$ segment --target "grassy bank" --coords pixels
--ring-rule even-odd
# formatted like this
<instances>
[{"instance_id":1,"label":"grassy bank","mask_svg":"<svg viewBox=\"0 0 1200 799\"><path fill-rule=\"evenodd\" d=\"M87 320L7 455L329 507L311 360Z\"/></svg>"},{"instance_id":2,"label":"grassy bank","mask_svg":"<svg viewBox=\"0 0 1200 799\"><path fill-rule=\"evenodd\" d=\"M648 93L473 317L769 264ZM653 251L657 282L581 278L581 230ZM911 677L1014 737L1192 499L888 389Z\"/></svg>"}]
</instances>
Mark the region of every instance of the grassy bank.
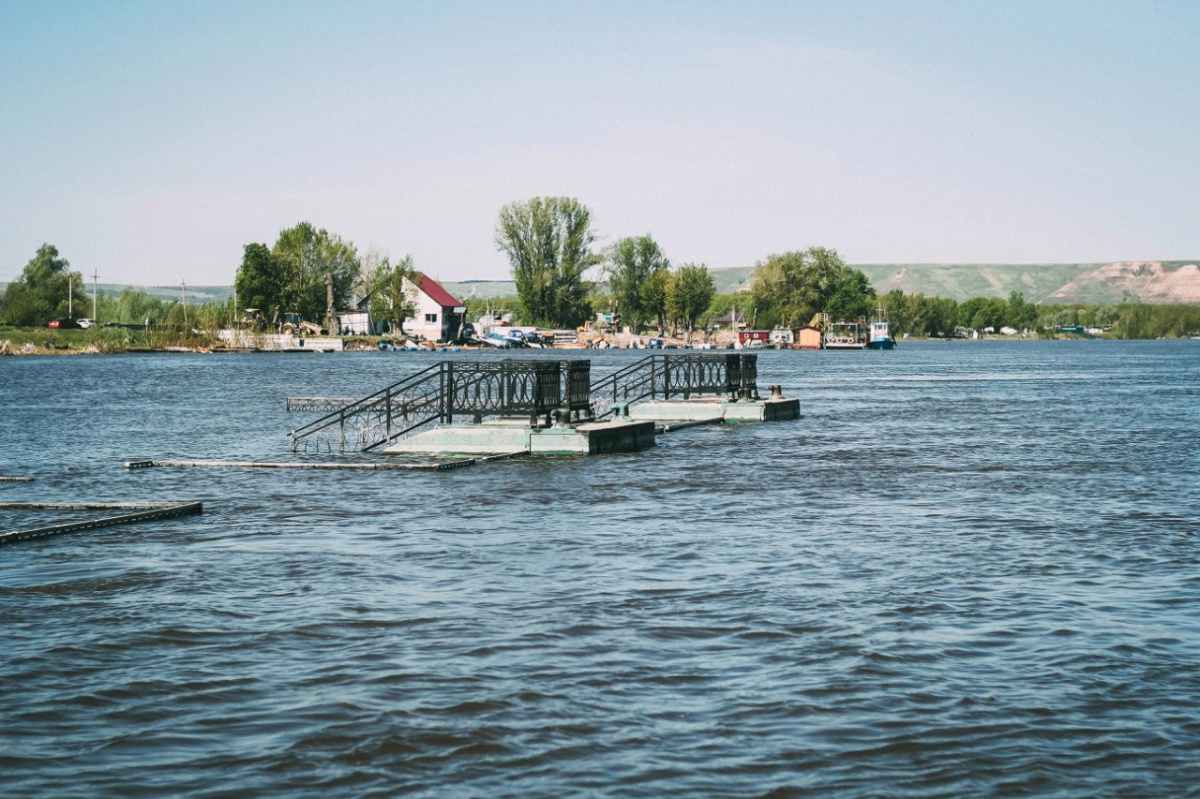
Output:
<instances>
[{"instance_id":1,"label":"grassy bank","mask_svg":"<svg viewBox=\"0 0 1200 799\"><path fill-rule=\"evenodd\" d=\"M61 330L49 329L0 327L0 355L99 354L107 354L143 351L164 351L176 347L192 348L213 346L214 337L204 333L197 334L189 332L156 328L146 329L100 328Z\"/></svg>"}]
</instances>

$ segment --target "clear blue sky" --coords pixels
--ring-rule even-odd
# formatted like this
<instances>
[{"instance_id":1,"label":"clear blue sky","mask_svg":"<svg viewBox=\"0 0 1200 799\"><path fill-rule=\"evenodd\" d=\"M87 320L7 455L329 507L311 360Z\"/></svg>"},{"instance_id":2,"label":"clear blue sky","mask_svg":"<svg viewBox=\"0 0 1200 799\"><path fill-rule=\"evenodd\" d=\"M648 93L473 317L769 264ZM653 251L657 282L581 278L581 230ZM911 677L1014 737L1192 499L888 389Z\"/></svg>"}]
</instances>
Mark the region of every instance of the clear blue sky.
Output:
<instances>
[{"instance_id":1,"label":"clear blue sky","mask_svg":"<svg viewBox=\"0 0 1200 799\"><path fill-rule=\"evenodd\" d=\"M772 253L816 245L836 248L848 262L1068 262L1200 258L1200 0L1144 2L986 0L950 2L478 2L69 2L0 0L0 281L17 276L42 242L54 243L75 268L106 283L230 285L247 242L273 243L280 230L306 219L366 249L413 257L418 268L447 280L508 278L508 265L494 245L494 225L501 205L539 195L572 195L589 206L602 241L650 232L673 260L722 267L751 265Z\"/></svg>"}]
</instances>

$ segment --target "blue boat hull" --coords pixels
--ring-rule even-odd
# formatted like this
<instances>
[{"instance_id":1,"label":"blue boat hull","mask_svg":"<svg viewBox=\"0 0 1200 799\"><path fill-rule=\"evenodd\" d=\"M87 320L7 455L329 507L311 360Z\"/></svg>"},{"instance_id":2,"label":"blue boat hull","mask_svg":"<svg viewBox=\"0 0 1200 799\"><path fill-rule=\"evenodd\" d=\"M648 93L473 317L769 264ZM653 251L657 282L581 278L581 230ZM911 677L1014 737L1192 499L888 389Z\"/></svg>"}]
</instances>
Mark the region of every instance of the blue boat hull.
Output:
<instances>
[{"instance_id":1,"label":"blue boat hull","mask_svg":"<svg viewBox=\"0 0 1200 799\"><path fill-rule=\"evenodd\" d=\"M868 345L868 348L878 350L892 350L895 346L895 340L888 338L890 339L884 339L871 341Z\"/></svg>"}]
</instances>

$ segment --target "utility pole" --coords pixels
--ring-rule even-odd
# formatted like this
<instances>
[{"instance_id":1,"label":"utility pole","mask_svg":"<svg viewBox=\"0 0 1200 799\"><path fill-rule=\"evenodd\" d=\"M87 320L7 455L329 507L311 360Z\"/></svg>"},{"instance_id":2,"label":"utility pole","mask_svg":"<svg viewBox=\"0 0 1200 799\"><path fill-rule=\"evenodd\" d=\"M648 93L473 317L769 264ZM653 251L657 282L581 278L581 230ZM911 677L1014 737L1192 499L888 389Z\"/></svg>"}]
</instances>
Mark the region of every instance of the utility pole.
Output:
<instances>
[{"instance_id":1,"label":"utility pole","mask_svg":"<svg viewBox=\"0 0 1200 799\"><path fill-rule=\"evenodd\" d=\"M68 318L73 318L73 276L69 275L69 291L68 314Z\"/></svg>"},{"instance_id":2,"label":"utility pole","mask_svg":"<svg viewBox=\"0 0 1200 799\"><path fill-rule=\"evenodd\" d=\"M327 329L332 336L334 333L335 322L333 288L333 273L327 273L325 281L327 292Z\"/></svg>"},{"instance_id":3,"label":"utility pole","mask_svg":"<svg viewBox=\"0 0 1200 799\"><path fill-rule=\"evenodd\" d=\"M183 311L185 326L185 330L188 326L187 304L186 295L186 281L181 281L182 300L183 306Z\"/></svg>"},{"instance_id":4,"label":"utility pole","mask_svg":"<svg viewBox=\"0 0 1200 799\"><path fill-rule=\"evenodd\" d=\"M98 273L94 267L93 278L93 314L92 319L94 323L98 321L97 314L97 283Z\"/></svg>"}]
</instances>

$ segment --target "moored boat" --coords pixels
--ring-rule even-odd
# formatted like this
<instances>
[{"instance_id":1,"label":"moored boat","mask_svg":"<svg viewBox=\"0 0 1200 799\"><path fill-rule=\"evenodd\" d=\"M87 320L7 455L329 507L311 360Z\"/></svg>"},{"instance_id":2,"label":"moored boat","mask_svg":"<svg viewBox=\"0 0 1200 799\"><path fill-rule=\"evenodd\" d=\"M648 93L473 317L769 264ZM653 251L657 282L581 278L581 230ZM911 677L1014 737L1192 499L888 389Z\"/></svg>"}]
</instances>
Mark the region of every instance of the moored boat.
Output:
<instances>
[{"instance_id":1,"label":"moored boat","mask_svg":"<svg viewBox=\"0 0 1200 799\"><path fill-rule=\"evenodd\" d=\"M861 350L867 346L861 334L859 322L833 322L828 324L823 340L823 349L852 349Z\"/></svg>"},{"instance_id":2,"label":"moored boat","mask_svg":"<svg viewBox=\"0 0 1200 799\"><path fill-rule=\"evenodd\" d=\"M867 346L872 349L881 350L889 350L894 348L896 343L890 332L890 324L883 316L882 307L878 311L878 318L871 321L869 330Z\"/></svg>"}]
</instances>

